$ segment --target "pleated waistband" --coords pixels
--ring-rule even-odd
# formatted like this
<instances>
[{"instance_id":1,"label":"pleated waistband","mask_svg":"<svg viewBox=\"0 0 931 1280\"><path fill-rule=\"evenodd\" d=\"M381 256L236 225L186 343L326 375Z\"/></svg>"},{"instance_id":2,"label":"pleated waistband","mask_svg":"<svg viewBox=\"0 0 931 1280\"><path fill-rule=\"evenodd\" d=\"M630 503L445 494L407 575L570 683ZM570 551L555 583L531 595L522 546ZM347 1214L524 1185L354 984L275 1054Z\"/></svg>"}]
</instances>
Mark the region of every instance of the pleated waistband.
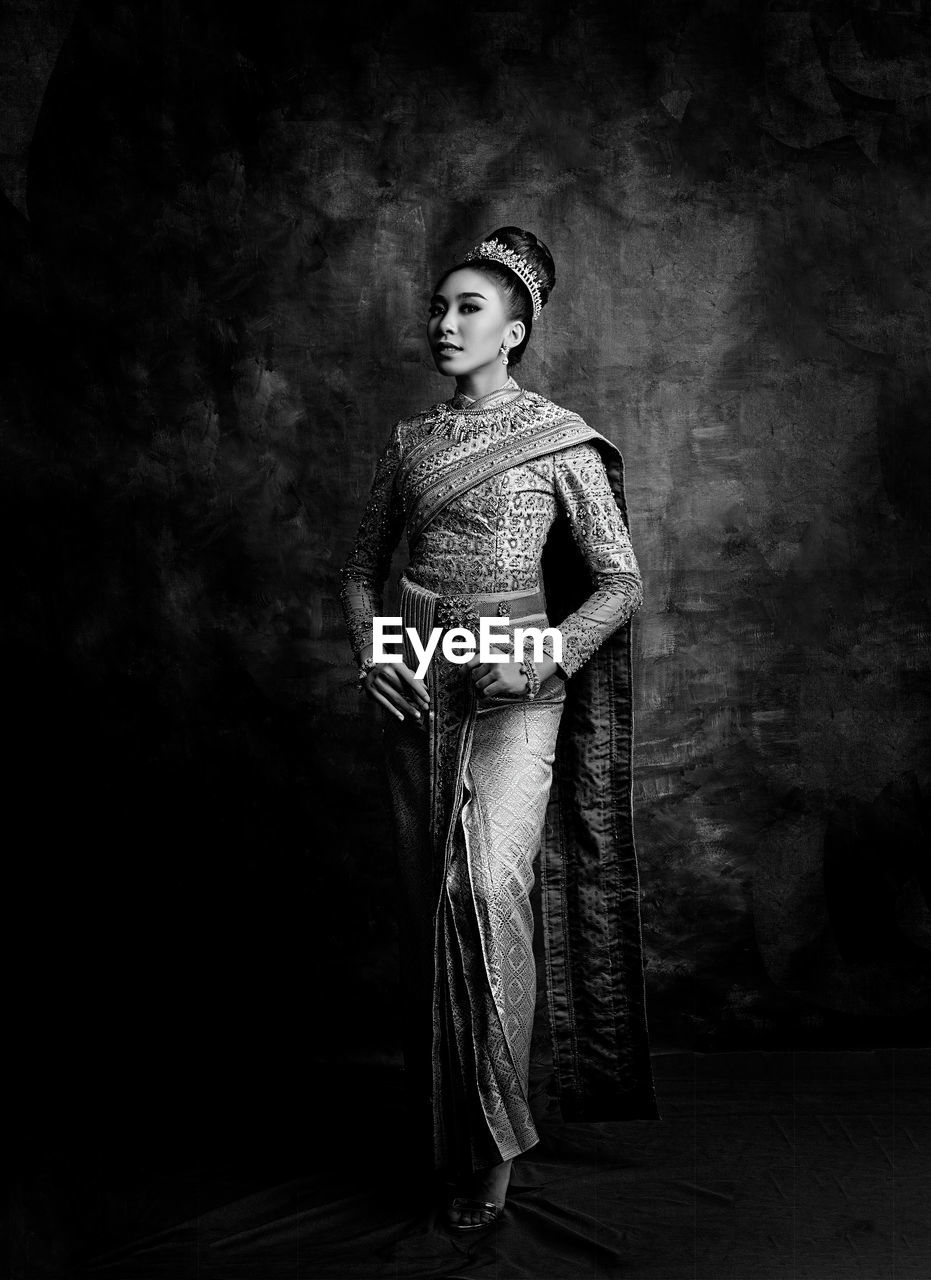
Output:
<instances>
[{"instance_id":1,"label":"pleated waistband","mask_svg":"<svg viewBox=\"0 0 931 1280\"><path fill-rule=\"evenodd\" d=\"M403 651L405 664L413 670L417 668L418 662L410 641L408 628L414 628L422 641L426 640L435 625L436 606L440 598L437 594L410 582L403 574L400 580L400 601L399 605L403 629Z\"/></svg>"}]
</instances>

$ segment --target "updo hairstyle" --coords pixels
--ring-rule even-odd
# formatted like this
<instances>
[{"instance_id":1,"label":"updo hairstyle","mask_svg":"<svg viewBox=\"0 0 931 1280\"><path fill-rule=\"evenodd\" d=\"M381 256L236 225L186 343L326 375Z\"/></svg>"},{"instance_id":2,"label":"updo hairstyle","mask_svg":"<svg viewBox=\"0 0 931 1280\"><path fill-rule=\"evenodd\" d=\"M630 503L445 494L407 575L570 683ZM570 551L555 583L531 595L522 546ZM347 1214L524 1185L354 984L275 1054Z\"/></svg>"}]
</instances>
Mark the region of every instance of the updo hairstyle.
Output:
<instances>
[{"instance_id":1,"label":"updo hairstyle","mask_svg":"<svg viewBox=\"0 0 931 1280\"><path fill-rule=\"evenodd\" d=\"M509 367L519 364L530 339L533 322L532 300L528 289L516 274L498 261L485 259L474 259L459 263L447 270L438 282L434 292L439 292L442 283L454 271L465 268L475 270L491 278L499 288L505 302L508 320L522 320L525 325L525 336L521 342L508 350ZM484 240L495 240L519 254L530 265L540 283L541 305L545 305L556 283L555 266L550 250L533 233L514 226L504 226L490 233Z\"/></svg>"}]
</instances>

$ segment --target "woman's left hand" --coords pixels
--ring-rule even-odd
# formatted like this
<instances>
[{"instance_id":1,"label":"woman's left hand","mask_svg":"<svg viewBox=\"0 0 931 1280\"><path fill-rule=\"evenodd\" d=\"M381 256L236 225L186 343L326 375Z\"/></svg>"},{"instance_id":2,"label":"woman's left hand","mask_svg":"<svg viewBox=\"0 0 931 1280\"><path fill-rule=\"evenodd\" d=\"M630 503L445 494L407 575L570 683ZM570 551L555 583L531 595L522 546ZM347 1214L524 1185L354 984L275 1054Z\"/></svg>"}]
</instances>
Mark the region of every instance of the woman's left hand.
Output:
<instances>
[{"instance_id":1,"label":"woman's left hand","mask_svg":"<svg viewBox=\"0 0 931 1280\"><path fill-rule=\"evenodd\" d=\"M521 698L528 692L529 684L528 678L520 670L521 663L507 660L494 663L481 663L476 654L466 662L477 693L481 696Z\"/></svg>"}]
</instances>

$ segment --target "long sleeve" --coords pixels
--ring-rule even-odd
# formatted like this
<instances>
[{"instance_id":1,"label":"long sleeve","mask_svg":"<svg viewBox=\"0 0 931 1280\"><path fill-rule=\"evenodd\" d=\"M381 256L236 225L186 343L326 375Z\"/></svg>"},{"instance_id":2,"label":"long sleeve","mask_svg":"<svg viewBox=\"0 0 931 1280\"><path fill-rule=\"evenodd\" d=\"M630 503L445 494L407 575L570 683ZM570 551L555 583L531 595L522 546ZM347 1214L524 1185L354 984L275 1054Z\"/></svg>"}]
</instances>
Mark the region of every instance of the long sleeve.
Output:
<instances>
[{"instance_id":1,"label":"long sleeve","mask_svg":"<svg viewBox=\"0 0 931 1280\"><path fill-rule=\"evenodd\" d=\"M390 571L392 555L403 531L404 515L395 486L395 478L401 454L399 428L396 424L378 461L374 478L352 550L339 575L341 584L340 601L353 652L358 661L361 651L372 642L372 618L381 613L384 585Z\"/></svg>"},{"instance_id":2,"label":"long sleeve","mask_svg":"<svg viewBox=\"0 0 931 1280\"><path fill-rule=\"evenodd\" d=\"M567 677L573 675L607 638L630 618L643 602L641 576L628 531L614 497L601 456L593 444L586 442L554 454L554 477L557 496L568 517L574 539L584 557L593 578L594 590L578 609L566 617L558 626L563 640L563 659L560 665Z\"/></svg>"}]
</instances>

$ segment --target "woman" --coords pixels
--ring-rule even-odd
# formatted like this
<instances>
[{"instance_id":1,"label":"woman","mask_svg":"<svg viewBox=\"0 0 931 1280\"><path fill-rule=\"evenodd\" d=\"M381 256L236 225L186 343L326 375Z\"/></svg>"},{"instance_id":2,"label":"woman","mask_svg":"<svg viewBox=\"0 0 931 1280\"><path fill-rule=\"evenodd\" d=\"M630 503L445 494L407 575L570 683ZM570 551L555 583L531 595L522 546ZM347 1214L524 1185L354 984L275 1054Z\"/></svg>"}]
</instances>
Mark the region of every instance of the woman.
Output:
<instances>
[{"instance_id":1,"label":"woman","mask_svg":"<svg viewBox=\"0 0 931 1280\"><path fill-rule=\"evenodd\" d=\"M384 709L386 757L398 840L403 903L402 958L408 991L405 1059L415 1092L430 1108L435 1163L454 1184L446 1215L452 1229L473 1230L495 1221L503 1208L513 1158L539 1141L528 1103L529 1056L535 997L530 892L540 849L548 1005L558 1092L565 1119L651 1118L657 1116L645 1022L637 867L631 819L630 617L642 601L640 574L628 534L621 457L616 448L574 414L517 385L508 368L518 364L556 279L551 254L530 232L503 226L439 279L429 306L427 335L438 372L457 380L453 398L395 425L382 454L355 544L343 570L341 599L364 691ZM374 660L373 630L394 548L406 530L411 556L401 583L400 615L425 643L433 627L467 627L477 634L479 617L508 618L497 630L558 625L563 655L557 664L550 643L541 660L510 661L506 644L497 647L501 662L453 664L437 650L422 680L409 639L400 664Z\"/></svg>"}]
</instances>

